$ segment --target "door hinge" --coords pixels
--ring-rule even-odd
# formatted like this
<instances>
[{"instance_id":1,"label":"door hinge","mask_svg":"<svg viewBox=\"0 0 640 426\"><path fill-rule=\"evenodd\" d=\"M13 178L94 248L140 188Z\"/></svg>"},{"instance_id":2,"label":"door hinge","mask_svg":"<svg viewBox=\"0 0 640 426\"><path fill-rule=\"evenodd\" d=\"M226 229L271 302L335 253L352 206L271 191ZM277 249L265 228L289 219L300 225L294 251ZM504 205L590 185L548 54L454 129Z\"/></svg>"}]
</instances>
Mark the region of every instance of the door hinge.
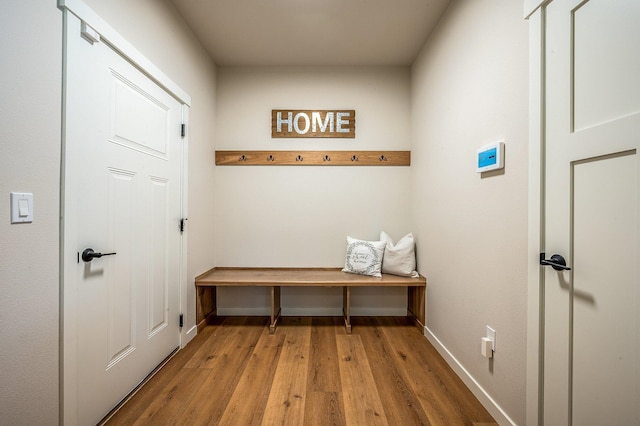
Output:
<instances>
[{"instance_id":1,"label":"door hinge","mask_svg":"<svg viewBox=\"0 0 640 426\"><path fill-rule=\"evenodd\" d=\"M186 135L186 124L182 123L181 126L181 136L183 139Z\"/></svg>"},{"instance_id":2,"label":"door hinge","mask_svg":"<svg viewBox=\"0 0 640 426\"><path fill-rule=\"evenodd\" d=\"M184 231L185 225L185 222L189 219L185 218L181 218L180 220L180 224L179 228L181 233L185 232Z\"/></svg>"},{"instance_id":3,"label":"door hinge","mask_svg":"<svg viewBox=\"0 0 640 426\"><path fill-rule=\"evenodd\" d=\"M94 29L88 25L84 22L81 22L81 37L91 44L92 46L95 42L96 43L100 42L101 38L99 33Z\"/></svg>"},{"instance_id":4,"label":"door hinge","mask_svg":"<svg viewBox=\"0 0 640 426\"><path fill-rule=\"evenodd\" d=\"M183 314L180 314L179 317L179 327L182 328L183 328L184 320Z\"/></svg>"}]
</instances>

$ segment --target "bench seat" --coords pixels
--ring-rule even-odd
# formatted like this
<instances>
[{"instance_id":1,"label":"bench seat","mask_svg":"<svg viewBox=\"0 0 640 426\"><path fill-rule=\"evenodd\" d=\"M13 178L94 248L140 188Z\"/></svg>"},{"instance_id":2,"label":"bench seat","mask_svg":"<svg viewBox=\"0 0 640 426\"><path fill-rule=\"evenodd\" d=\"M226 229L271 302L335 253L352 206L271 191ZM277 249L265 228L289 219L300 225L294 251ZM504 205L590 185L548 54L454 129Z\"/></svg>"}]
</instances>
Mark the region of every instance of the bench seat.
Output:
<instances>
[{"instance_id":1,"label":"bench seat","mask_svg":"<svg viewBox=\"0 0 640 426\"><path fill-rule=\"evenodd\" d=\"M217 315L216 298L216 287L229 286L258 286L271 288L271 306L270 333L274 333L281 313L280 298L280 287L343 287L343 315L347 333L351 333L350 302L350 287L408 287L408 294L407 315L413 319L419 329L423 332L425 321L425 301L426 279L422 276L415 278L383 274L381 278L341 272L341 268L255 268L233 267L215 267L195 278L197 302L197 314L198 330L205 326L210 318Z\"/></svg>"}]
</instances>

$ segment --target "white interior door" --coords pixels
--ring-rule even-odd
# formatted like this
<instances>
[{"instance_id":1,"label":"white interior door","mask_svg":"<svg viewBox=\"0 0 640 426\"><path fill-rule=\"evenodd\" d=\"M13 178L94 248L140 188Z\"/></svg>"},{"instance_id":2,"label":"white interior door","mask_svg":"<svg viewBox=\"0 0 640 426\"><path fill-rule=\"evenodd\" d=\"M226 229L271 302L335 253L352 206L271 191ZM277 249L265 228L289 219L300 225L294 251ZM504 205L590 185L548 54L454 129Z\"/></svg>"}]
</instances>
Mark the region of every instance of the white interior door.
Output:
<instances>
[{"instance_id":1,"label":"white interior door","mask_svg":"<svg viewBox=\"0 0 640 426\"><path fill-rule=\"evenodd\" d=\"M182 105L165 91L103 42L91 43L82 38L80 20L66 14L66 124L64 202L64 257L65 421L84 425L95 424L102 418L180 344L179 312L180 292L181 141ZM88 248L103 254L115 254L84 261L81 254Z\"/></svg>"},{"instance_id":2,"label":"white interior door","mask_svg":"<svg viewBox=\"0 0 640 426\"><path fill-rule=\"evenodd\" d=\"M555 0L546 7L545 98L546 115L545 202L545 249L547 258L556 253L565 257L572 271L556 271L547 265L544 280L545 339L544 348L544 422L548 425L640 425L640 276L638 271L640 235L639 205L640 195L640 31L640 2L632 0Z\"/></svg>"}]
</instances>

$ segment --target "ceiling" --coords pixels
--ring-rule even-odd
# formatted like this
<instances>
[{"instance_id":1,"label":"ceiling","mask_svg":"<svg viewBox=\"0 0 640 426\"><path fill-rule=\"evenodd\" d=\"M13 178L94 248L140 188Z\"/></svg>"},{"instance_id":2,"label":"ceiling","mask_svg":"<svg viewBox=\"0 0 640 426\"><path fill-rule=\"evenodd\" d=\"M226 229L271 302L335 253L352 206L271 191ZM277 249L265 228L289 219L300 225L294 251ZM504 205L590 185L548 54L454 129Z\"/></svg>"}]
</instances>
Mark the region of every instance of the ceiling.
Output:
<instances>
[{"instance_id":1,"label":"ceiling","mask_svg":"<svg viewBox=\"0 0 640 426\"><path fill-rule=\"evenodd\" d=\"M192 30L218 66L407 66L411 64L451 0L170 0Z\"/></svg>"}]
</instances>

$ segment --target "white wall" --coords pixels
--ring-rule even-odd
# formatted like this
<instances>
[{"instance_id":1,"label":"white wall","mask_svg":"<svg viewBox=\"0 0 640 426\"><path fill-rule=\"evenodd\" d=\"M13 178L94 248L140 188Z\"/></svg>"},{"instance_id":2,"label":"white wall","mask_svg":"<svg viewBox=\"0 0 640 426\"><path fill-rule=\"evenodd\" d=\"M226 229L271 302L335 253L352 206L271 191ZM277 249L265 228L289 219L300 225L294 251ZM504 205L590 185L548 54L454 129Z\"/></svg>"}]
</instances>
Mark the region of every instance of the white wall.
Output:
<instances>
[{"instance_id":1,"label":"white wall","mask_svg":"<svg viewBox=\"0 0 640 426\"><path fill-rule=\"evenodd\" d=\"M193 284L195 277L213 266L214 262L213 245L213 222L210 214L218 207L212 189L214 183L213 146L216 88L216 67L168 0L85 0L86 4L90 7L180 87L192 97L188 129L189 143L188 209L187 233L188 237L187 298L189 305L185 317L186 328L195 326L195 288Z\"/></svg>"},{"instance_id":2,"label":"white wall","mask_svg":"<svg viewBox=\"0 0 640 426\"><path fill-rule=\"evenodd\" d=\"M382 228L396 238L413 231L417 238L419 268L428 278L428 328L517 424L524 424L525 341L526 321L527 26L519 2L500 0L454 2L412 68L411 78L407 69L277 69L221 69L216 90L216 69L166 0L86 0L90 6L192 97L189 157L189 281L212 265L339 266L343 262L346 234L374 240ZM58 420L58 323L59 317L58 240L60 149L61 14L53 2L32 1L8 2L0 16L3 60L0 65L1 115L5 124L0 145L0 226L0 372L0 424L56 424ZM412 149L412 168L214 167L213 149L300 149ZM275 108L354 108L358 114L356 140L270 140L270 109ZM492 140L506 141L506 168L504 173L482 178L474 172L475 149ZM9 225L9 191L34 192L35 215L33 224ZM491 363L480 356L479 345L486 323L497 329L497 355ZM365 289L366 305L378 309L390 305L372 291ZM319 304L304 309L327 311L334 303L332 294L324 294ZM232 295L223 303L243 305L247 302ZM195 309L187 311L187 326L195 324ZM258 310L265 306L254 293L249 295ZM404 295L393 294L394 304L404 305ZM195 297L189 285L191 307Z\"/></svg>"},{"instance_id":3,"label":"white wall","mask_svg":"<svg viewBox=\"0 0 640 426\"><path fill-rule=\"evenodd\" d=\"M58 305L59 243L58 239L61 111L61 14L52 2L48 5L34 1L3 3L0 23L2 60L0 64L0 115L4 123L0 145L0 321L0 424L58 424ZM10 195L12 191L34 193L34 222L29 224L10 224Z\"/></svg>"},{"instance_id":4,"label":"white wall","mask_svg":"<svg viewBox=\"0 0 640 426\"><path fill-rule=\"evenodd\" d=\"M432 342L438 340L496 402L512 420L519 424L525 424L527 254L528 26L522 15L522 3L509 0L492 0L482 1L461 0L453 2L423 48L412 69L412 151L413 161L412 190L414 221L419 244L418 267L427 277L427 329ZM476 149L495 141L504 141L506 146L506 164L504 172L480 175L475 172ZM497 346L494 360L490 361L480 355L480 341L488 324L497 330Z\"/></svg>"},{"instance_id":5,"label":"white wall","mask_svg":"<svg viewBox=\"0 0 640 426\"><path fill-rule=\"evenodd\" d=\"M218 208L209 212L215 223L215 256L217 266L304 266L335 267L344 265L347 235L362 239L377 240L381 229L398 238L411 231L409 203L410 167L241 166L216 166L214 192ZM410 76L408 68L277 68L219 68L215 142L218 150L410 150ZM271 139L271 109L356 109L356 139ZM283 314L339 315L341 311L341 296L330 289L283 289ZM265 313L268 305L264 289L218 289L220 313ZM393 309L387 313L406 313L406 289L388 289L377 291L363 289L353 295L355 316L360 312L359 294L370 299L365 303L381 315L383 305ZM300 310L292 309L309 301L311 295L315 301Z\"/></svg>"},{"instance_id":6,"label":"white wall","mask_svg":"<svg viewBox=\"0 0 640 426\"><path fill-rule=\"evenodd\" d=\"M59 424L59 225L61 134L62 26L62 13L57 9L55 0L43 1L29 0L4 4L0 19L2 59L0 63L1 115L5 124L0 145L0 269L0 318L2 325L0 340L0 424ZM188 275L190 280L213 264L213 225L208 213L214 210L212 148L213 120L215 113L215 66L199 45L169 2L165 0L126 1L91 0L85 2L193 98L190 119L189 230L189 254ZM9 225L9 195L11 191L34 192L34 220L33 224ZM195 298L193 286L189 284L189 308L186 314L186 326L195 325Z\"/></svg>"}]
</instances>

